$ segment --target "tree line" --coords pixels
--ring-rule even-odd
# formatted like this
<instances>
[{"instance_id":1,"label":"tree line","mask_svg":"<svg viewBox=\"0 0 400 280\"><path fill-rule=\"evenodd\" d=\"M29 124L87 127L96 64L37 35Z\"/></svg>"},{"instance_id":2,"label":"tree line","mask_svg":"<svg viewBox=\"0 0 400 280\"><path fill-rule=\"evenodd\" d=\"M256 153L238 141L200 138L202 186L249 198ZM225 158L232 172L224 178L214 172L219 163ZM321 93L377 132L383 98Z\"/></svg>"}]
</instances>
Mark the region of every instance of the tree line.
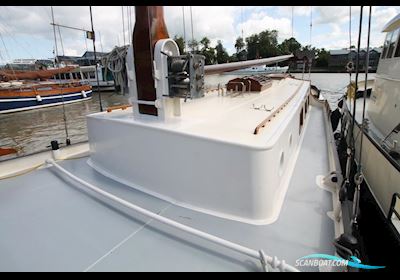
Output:
<instances>
[{"instance_id":1,"label":"tree line","mask_svg":"<svg viewBox=\"0 0 400 280\"><path fill-rule=\"evenodd\" d=\"M188 51L195 53L200 54L205 56L205 62L207 65L256 59L260 58L264 58L295 53L296 51L311 50L315 52L316 56L315 67L328 67L329 52L324 49L318 49L309 45L303 46L294 38L285 39L282 43L278 44L278 30L266 30L256 34L254 34L246 38L238 37L234 45L236 52L231 55L228 54L220 39L215 47L211 47L209 38L203 37L199 42L195 39L187 42ZM175 36L174 39L178 46L181 54L185 53L184 50L185 42L183 37L179 36Z\"/></svg>"}]
</instances>

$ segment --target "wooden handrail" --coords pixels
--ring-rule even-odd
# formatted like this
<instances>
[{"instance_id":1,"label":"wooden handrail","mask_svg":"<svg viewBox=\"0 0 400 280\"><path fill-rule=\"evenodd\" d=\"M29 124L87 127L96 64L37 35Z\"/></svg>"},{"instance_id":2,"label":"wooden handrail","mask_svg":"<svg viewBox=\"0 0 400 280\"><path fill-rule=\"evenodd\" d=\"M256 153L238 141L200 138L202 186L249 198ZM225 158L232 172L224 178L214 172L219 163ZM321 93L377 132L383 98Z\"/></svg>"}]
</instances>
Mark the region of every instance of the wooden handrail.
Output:
<instances>
[{"instance_id":1,"label":"wooden handrail","mask_svg":"<svg viewBox=\"0 0 400 280\"><path fill-rule=\"evenodd\" d=\"M115 110L122 109L120 110L124 110L130 107L132 107L132 105L128 104L124 105L114 106L108 107L106 111L109 113Z\"/></svg>"},{"instance_id":2,"label":"wooden handrail","mask_svg":"<svg viewBox=\"0 0 400 280\"><path fill-rule=\"evenodd\" d=\"M302 86L302 83L293 94L279 107L275 110L255 128L254 133L256 135L258 134L261 129L265 127L266 124L272 120L276 115L277 114L293 99L298 92Z\"/></svg>"}]
</instances>

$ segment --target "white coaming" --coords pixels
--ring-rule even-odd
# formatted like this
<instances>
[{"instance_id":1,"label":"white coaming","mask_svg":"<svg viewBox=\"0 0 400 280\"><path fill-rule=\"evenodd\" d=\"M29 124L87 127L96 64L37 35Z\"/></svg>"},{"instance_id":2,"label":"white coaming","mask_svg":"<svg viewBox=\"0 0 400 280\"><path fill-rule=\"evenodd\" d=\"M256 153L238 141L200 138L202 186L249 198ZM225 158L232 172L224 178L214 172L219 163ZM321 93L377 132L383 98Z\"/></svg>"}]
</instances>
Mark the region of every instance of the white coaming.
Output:
<instances>
[{"instance_id":1,"label":"white coaming","mask_svg":"<svg viewBox=\"0 0 400 280\"><path fill-rule=\"evenodd\" d=\"M235 97L211 94L202 99L182 103L182 117L166 121L157 121L153 118L146 118L135 119L130 111L126 110L109 113L99 113L88 116L88 132L91 152L90 165L104 175L150 194L178 205L217 216L253 224L266 224L277 220L296 159L301 138L299 131L299 114L309 90L309 82L288 78L281 82L275 81L273 86L261 93L253 93ZM253 134L255 127L270 114L266 111L254 110L252 105L265 104L267 108L278 107L297 90L296 97L257 135ZM288 143L291 134L292 146Z\"/></svg>"}]
</instances>

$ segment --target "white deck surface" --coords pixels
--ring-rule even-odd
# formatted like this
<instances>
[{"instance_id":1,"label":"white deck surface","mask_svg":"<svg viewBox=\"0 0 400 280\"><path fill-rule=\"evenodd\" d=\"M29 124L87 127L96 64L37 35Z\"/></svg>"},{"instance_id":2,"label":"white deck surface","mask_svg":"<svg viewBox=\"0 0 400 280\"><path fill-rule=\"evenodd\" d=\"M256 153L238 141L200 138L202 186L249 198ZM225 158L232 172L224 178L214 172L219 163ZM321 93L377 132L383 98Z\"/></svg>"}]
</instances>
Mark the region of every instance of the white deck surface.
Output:
<instances>
[{"instance_id":1,"label":"white deck surface","mask_svg":"<svg viewBox=\"0 0 400 280\"><path fill-rule=\"evenodd\" d=\"M260 271L261 267L258 261L152 221L96 195L62 175L53 168L48 168L10 179L0 181L0 271ZM263 249L266 254L280 258L293 265L298 258L313 253L333 254L334 225L326 213L332 210L331 194L316 185L316 176L328 174L328 159L322 109L312 106L304 140L279 219L271 225L255 226L223 219L178 207L108 179L90 168L84 159L64 161L61 165L81 178L104 189L109 192L149 210L183 223L257 250Z\"/></svg>"}]
</instances>

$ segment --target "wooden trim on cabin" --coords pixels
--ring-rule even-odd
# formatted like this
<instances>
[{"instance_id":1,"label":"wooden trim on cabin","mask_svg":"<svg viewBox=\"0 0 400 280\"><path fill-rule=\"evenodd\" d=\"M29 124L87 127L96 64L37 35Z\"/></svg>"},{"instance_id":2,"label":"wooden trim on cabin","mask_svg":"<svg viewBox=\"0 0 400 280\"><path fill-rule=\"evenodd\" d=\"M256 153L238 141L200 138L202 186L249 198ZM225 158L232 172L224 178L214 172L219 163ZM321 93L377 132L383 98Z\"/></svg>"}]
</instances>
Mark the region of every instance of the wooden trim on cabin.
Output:
<instances>
[{"instance_id":1,"label":"wooden trim on cabin","mask_svg":"<svg viewBox=\"0 0 400 280\"><path fill-rule=\"evenodd\" d=\"M254 131L254 134L257 135L261 129L265 127L267 123L271 121L278 113L286 107L286 106L295 96L301 88L303 85L302 83L295 92L279 107L275 110L264 120L258 125L257 126ZM303 111L303 108L302 109Z\"/></svg>"},{"instance_id":2,"label":"wooden trim on cabin","mask_svg":"<svg viewBox=\"0 0 400 280\"><path fill-rule=\"evenodd\" d=\"M132 105L128 104L125 105L115 106L108 107L106 111L109 113L115 110L122 109L120 110L124 110L130 107L132 107Z\"/></svg>"}]
</instances>

